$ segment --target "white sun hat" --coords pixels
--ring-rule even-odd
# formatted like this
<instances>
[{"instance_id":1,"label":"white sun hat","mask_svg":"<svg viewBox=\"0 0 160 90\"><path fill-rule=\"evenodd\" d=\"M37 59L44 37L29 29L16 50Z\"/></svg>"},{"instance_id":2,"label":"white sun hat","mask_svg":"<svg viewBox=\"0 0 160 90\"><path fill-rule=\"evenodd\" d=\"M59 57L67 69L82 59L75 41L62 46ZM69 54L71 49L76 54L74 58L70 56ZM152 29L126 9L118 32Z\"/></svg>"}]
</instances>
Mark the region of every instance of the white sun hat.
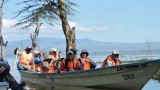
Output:
<instances>
[{"instance_id":1,"label":"white sun hat","mask_svg":"<svg viewBox=\"0 0 160 90\"><path fill-rule=\"evenodd\" d=\"M52 52L57 52L57 49L55 48L53 48L49 51Z\"/></svg>"},{"instance_id":2,"label":"white sun hat","mask_svg":"<svg viewBox=\"0 0 160 90\"><path fill-rule=\"evenodd\" d=\"M34 53L36 54L34 55L38 55L40 53L37 49Z\"/></svg>"},{"instance_id":3,"label":"white sun hat","mask_svg":"<svg viewBox=\"0 0 160 90\"><path fill-rule=\"evenodd\" d=\"M115 54L119 54L119 50L113 50L112 53Z\"/></svg>"},{"instance_id":4,"label":"white sun hat","mask_svg":"<svg viewBox=\"0 0 160 90\"><path fill-rule=\"evenodd\" d=\"M54 59L54 57L52 55L48 54L44 54L44 60L47 59Z\"/></svg>"}]
</instances>

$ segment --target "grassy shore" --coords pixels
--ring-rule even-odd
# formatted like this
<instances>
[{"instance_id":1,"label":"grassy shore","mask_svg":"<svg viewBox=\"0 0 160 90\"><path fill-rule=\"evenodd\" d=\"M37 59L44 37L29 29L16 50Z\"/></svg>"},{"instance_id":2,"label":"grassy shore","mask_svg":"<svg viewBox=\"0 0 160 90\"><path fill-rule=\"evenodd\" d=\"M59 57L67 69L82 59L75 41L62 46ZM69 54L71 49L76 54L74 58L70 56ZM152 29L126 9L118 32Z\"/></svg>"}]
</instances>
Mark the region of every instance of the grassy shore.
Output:
<instances>
[{"instance_id":1,"label":"grassy shore","mask_svg":"<svg viewBox=\"0 0 160 90\"><path fill-rule=\"evenodd\" d=\"M157 80L160 82L160 70L155 74L154 75L152 79Z\"/></svg>"}]
</instances>

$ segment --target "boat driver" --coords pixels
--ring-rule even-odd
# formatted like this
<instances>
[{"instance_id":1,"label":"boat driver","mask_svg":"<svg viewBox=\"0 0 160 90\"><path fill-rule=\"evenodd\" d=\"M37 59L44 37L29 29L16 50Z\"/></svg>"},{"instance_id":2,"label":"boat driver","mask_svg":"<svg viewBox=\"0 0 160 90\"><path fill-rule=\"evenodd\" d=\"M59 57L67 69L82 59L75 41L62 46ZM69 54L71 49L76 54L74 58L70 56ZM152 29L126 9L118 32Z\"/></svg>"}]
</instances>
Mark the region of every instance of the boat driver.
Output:
<instances>
[{"instance_id":1,"label":"boat driver","mask_svg":"<svg viewBox=\"0 0 160 90\"><path fill-rule=\"evenodd\" d=\"M31 52L32 52L32 47L28 46L27 45L26 49L21 52L18 52L18 49L17 47L16 50L17 52L15 54L19 55L20 57L18 62L22 67L27 69L28 71L32 71L31 68L32 70L32 65L35 65L34 64L34 60L33 56ZM34 67L35 66L33 66L33 67Z\"/></svg>"},{"instance_id":2,"label":"boat driver","mask_svg":"<svg viewBox=\"0 0 160 90\"><path fill-rule=\"evenodd\" d=\"M108 66L112 66L119 65L120 64L119 55L119 50L113 50L112 53L112 55L110 55L103 61L101 66L102 68Z\"/></svg>"}]
</instances>

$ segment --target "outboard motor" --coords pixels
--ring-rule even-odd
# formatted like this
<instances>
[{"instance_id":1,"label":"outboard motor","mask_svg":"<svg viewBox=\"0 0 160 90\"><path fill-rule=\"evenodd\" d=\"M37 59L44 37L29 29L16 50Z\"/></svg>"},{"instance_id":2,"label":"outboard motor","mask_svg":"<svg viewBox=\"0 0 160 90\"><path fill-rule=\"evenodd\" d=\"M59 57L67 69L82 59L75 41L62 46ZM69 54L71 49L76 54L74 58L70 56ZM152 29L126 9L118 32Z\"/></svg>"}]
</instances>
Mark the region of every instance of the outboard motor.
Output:
<instances>
[{"instance_id":1,"label":"outboard motor","mask_svg":"<svg viewBox=\"0 0 160 90\"><path fill-rule=\"evenodd\" d=\"M9 83L9 88L11 88L13 90L25 90L24 86L25 87L26 86L24 82L20 84L17 82L9 72L10 71L10 67L8 63L8 62L3 61L2 63L2 60L0 60L0 76L1 80L5 81Z\"/></svg>"}]
</instances>

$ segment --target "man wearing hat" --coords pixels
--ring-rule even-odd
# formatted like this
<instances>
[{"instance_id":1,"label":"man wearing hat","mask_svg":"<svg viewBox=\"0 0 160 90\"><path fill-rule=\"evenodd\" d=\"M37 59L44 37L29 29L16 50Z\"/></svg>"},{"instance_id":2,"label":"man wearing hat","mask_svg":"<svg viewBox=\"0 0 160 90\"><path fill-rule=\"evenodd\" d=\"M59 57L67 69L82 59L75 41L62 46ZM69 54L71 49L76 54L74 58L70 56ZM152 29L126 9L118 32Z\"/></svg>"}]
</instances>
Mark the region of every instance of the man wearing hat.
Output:
<instances>
[{"instance_id":1,"label":"man wearing hat","mask_svg":"<svg viewBox=\"0 0 160 90\"><path fill-rule=\"evenodd\" d=\"M78 51L80 51L75 49L76 48L71 48L70 51L72 51L76 56L77 52Z\"/></svg>"},{"instance_id":2,"label":"man wearing hat","mask_svg":"<svg viewBox=\"0 0 160 90\"><path fill-rule=\"evenodd\" d=\"M19 61L18 63L24 68L25 68L30 71L33 71L31 70L33 66L31 65L34 65L34 60L33 56L31 52L32 51L32 47L28 46L27 45L26 49L21 52L18 52L18 48L17 47L15 51L16 51L15 55L16 54L20 56Z\"/></svg>"},{"instance_id":3,"label":"man wearing hat","mask_svg":"<svg viewBox=\"0 0 160 90\"><path fill-rule=\"evenodd\" d=\"M77 58L75 58L75 56L74 52L70 50L71 51L68 51L66 58L61 61L61 64L58 70L59 73L62 74L67 71L71 71L78 70L78 67Z\"/></svg>"},{"instance_id":4,"label":"man wearing hat","mask_svg":"<svg viewBox=\"0 0 160 90\"><path fill-rule=\"evenodd\" d=\"M119 65L120 64L119 55L119 50L113 50L112 53L112 55L109 55L102 63L101 67L112 66Z\"/></svg>"}]
</instances>

